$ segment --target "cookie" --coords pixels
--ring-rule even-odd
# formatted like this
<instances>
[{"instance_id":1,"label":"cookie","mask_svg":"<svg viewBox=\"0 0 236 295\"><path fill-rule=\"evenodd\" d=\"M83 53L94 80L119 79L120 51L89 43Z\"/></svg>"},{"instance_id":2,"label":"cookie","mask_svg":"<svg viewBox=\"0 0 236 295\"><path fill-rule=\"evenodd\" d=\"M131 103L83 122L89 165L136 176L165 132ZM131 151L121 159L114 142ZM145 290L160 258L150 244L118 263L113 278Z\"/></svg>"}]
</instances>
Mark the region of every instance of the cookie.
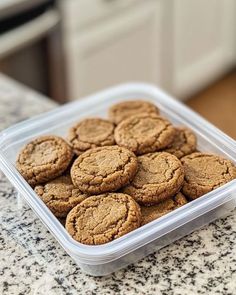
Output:
<instances>
[{"instance_id":1,"label":"cookie","mask_svg":"<svg viewBox=\"0 0 236 295\"><path fill-rule=\"evenodd\" d=\"M133 152L138 155L157 151L166 147L174 140L175 133L175 129L171 123L166 119L162 117L154 115L144 114L142 115L134 116L124 120L116 127L115 132L115 140L118 145L125 147Z\"/></svg>"},{"instance_id":2,"label":"cookie","mask_svg":"<svg viewBox=\"0 0 236 295\"><path fill-rule=\"evenodd\" d=\"M165 152L157 152L144 155L138 157L138 171L133 180L129 185L123 188L122 192L126 193L130 195L139 203L145 205L156 204L161 202L175 195L180 189L182 185L184 178L184 172L183 167L181 163L175 156Z\"/></svg>"},{"instance_id":3,"label":"cookie","mask_svg":"<svg viewBox=\"0 0 236 295\"><path fill-rule=\"evenodd\" d=\"M36 186L35 191L38 195L52 212L55 216L60 217L66 217L69 211L78 204L88 197L88 194L82 193L79 189L74 187L73 183L72 183L70 175L63 175L45 184Z\"/></svg>"},{"instance_id":4,"label":"cookie","mask_svg":"<svg viewBox=\"0 0 236 295\"><path fill-rule=\"evenodd\" d=\"M16 164L17 169L30 185L34 186L38 184L46 182L59 176L66 170L69 165L71 161L73 156L73 152L70 146L61 138L57 136L41 136L30 142L22 149L18 156Z\"/></svg>"},{"instance_id":5,"label":"cookie","mask_svg":"<svg viewBox=\"0 0 236 295\"><path fill-rule=\"evenodd\" d=\"M142 218L141 225L147 224L148 223L172 211L182 206L187 203L187 201L184 195L180 192L177 195L162 202L156 205L148 206L141 206L141 212Z\"/></svg>"},{"instance_id":6,"label":"cookie","mask_svg":"<svg viewBox=\"0 0 236 295\"><path fill-rule=\"evenodd\" d=\"M100 147L88 150L79 156L75 161L71 169L71 175L74 185L86 193L93 194L98 194L111 191L114 191L124 186L130 182L133 178L136 173L137 169L137 159L135 155L130 151L122 147L116 146L107 146L105 147Z\"/></svg>"},{"instance_id":7,"label":"cookie","mask_svg":"<svg viewBox=\"0 0 236 295\"><path fill-rule=\"evenodd\" d=\"M88 198L71 210L68 215L66 221L66 228L70 235L76 240L81 243L89 245L97 245L107 243L126 234L140 226L141 218L141 213L138 205L129 195L118 193L109 193Z\"/></svg>"},{"instance_id":8,"label":"cookie","mask_svg":"<svg viewBox=\"0 0 236 295\"><path fill-rule=\"evenodd\" d=\"M174 155L178 158L180 158L184 156L192 153L196 150L196 146L197 142L195 134L189 129L184 127L177 127L176 129L175 127L176 133L173 142L163 151L170 153Z\"/></svg>"},{"instance_id":9,"label":"cookie","mask_svg":"<svg viewBox=\"0 0 236 295\"><path fill-rule=\"evenodd\" d=\"M75 153L78 155L82 154L86 150L96 147L106 146L110 146L115 144L114 135L114 124L106 120L98 118L88 118L90 119L85 119L74 126L69 130L68 141L71 145Z\"/></svg>"},{"instance_id":10,"label":"cookie","mask_svg":"<svg viewBox=\"0 0 236 295\"><path fill-rule=\"evenodd\" d=\"M113 123L117 125L118 124L125 119L129 118L131 116L139 114L145 114L143 113L150 114L159 114L159 109L153 104L147 101L139 100L134 100L132 101L124 101L116 104L111 107L110 108L108 113L109 117L109 118Z\"/></svg>"},{"instance_id":11,"label":"cookie","mask_svg":"<svg viewBox=\"0 0 236 295\"><path fill-rule=\"evenodd\" d=\"M185 176L182 190L184 194L192 200L193 200L215 189L232 180L236 178L236 168L231 161L228 160L216 155L196 152L182 158L181 161L183 165L185 173Z\"/></svg>"}]
</instances>

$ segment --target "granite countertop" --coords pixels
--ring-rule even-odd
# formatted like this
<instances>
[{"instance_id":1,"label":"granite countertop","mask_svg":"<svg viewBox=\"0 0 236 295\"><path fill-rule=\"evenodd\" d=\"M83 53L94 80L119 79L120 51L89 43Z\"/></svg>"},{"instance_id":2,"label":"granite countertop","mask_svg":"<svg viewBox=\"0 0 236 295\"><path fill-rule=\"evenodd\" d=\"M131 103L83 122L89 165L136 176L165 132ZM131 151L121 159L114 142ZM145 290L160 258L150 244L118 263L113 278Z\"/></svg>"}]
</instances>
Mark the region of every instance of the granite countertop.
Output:
<instances>
[{"instance_id":1,"label":"granite countertop","mask_svg":"<svg viewBox=\"0 0 236 295\"><path fill-rule=\"evenodd\" d=\"M50 295L57 294L173 294L236 294L236 211L226 218L221 219L191 234L126 268L106 277L92 277L83 273L61 247L27 205L17 195L15 190L0 171L0 284L0 294L6 295L13 294L46 294ZM26 118L56 107L55 103L5 77L0 74L0 130Z\"/></svg>"}]
</instances>

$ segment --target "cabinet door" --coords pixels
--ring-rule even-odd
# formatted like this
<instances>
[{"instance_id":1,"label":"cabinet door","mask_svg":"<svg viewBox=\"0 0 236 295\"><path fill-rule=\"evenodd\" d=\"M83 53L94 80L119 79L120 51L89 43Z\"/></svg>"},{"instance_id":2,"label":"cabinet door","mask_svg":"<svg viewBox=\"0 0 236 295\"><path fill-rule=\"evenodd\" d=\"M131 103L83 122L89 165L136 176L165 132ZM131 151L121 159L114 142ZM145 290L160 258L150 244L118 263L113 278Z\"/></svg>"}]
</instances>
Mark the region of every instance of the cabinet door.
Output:
<instances>
[{"instance_id":1,"label":"cabinet door","mask_svg":"<svg viewBox=\"0 0 236 295\"><path fill-rule=\"evenodd\" d=\"M235 22L236 2L233 0L175 0L172 1L173 9L172 23L173 31L173 66L172 70L173 74L172 79L172 92L176 95L182 97L188 96L201 89L210 83L232 67L235 63Z\"/></svg>"},{"instance_id":2,"label":"cabinet door","mask_svg":"<svg viewBox=\"0 0 236 295\"><path fill-rule=\"evenodd\" d=\"M66 42L66 60L67 70L69 99L75 99L106 87L121 83L132 81L143 81L155 83L160 83L160 58L159 45L161 44L160 37L160 10L159 1L144 1L146 2L135 6L121 14L102 22L97 25L87 29L81 30L68 36Z\"/></svg>"}]
</instances>

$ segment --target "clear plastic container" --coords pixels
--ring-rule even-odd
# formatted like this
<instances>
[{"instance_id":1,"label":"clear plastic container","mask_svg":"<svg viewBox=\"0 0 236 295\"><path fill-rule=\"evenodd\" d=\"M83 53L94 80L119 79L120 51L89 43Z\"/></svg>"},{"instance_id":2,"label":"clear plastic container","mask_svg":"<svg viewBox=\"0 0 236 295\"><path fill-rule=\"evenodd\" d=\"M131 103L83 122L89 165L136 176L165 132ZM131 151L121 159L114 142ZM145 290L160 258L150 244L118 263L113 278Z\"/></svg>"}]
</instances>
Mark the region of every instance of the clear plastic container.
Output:
<instances>
[{"instance_id":1,"label":"clear plastic container","mask_svg":"<svg viewBox=\"0 0 236 295\"><path fill-rule=\"evenodd\" d=\"M126 84L109 89L78 101L73 102L49 112L23 122L7 129L0 134L0 167L5 174L18 191L65 250L86 273L96 276L106 275L126 266L165 246L212 221L231 212L236 206L236 180L234 180L194 201L193 201L154 221L145 225L122 237L106 244L97 246L90 246L81 244L72 239L60 222L58 221L14 167L15 160L20 148L26 143L36 137L43 134L56 134L62 136L66 135L68 128L75 122L85 117L94 116L106 117L109 106L117 102L130 99L148 99L159 107L162 114L175 124L188 126L194 131L198 139L198 150L215 153L228 158L235 163L236 159L236 142L227 136L191 110L156 87L145 84Z\"/></svg>"}]
</instances>

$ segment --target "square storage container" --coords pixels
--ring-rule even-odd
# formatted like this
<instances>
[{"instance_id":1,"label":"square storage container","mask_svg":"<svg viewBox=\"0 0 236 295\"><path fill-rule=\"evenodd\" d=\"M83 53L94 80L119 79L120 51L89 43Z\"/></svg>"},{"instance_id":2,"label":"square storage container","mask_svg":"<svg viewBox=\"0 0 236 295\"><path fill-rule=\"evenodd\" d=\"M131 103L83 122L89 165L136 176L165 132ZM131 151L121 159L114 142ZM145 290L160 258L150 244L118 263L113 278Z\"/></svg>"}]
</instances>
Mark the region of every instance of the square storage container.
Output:
<instances>
[{"instance_id":1,"label":"square storage container","mask_svg":"<svg viewBox=\"0 0 236 295\"><path fill-rule=\"evenodd\" d=\"M24 144L41 135L50 134L65 136L70 126L81 119L93 116L106 117L108 108L115 103L126 100L135 99L146 99L157 105L161 111L162 115L168 118L173 124L187 126L194 131L198 139L198 150L205 152L216 153L236 163L236 142L185 106L154 86L146 84L135 83L121 85L57 108L54 110L25 121L1 132L0 137L0 167L10 181L56 239L82 270L91 275L98 276L106 275L137 261L149 254L163 247L218 218L226 215L236 207L236 179L215 190L169 213L164 216L133 231L113 241L103 245L95 246L84 245L72 239L63 226L40 199L15 168L14 164L18 153Z\"/></svg>"}]
</instances>

